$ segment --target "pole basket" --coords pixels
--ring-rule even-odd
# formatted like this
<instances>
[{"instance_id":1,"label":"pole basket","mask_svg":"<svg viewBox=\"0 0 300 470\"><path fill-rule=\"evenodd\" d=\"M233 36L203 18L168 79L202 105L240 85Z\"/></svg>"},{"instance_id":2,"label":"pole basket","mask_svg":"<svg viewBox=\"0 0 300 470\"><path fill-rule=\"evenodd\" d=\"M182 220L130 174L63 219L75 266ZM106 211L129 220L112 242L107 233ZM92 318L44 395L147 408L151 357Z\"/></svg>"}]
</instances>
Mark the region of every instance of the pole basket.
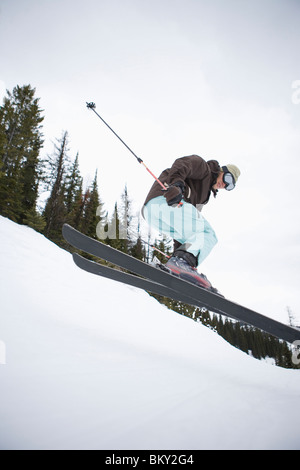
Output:
<instances>
[{"instance_id":1,"label":"pole basket","mask_svg":"<svg viewBox=\"0 0 300 470\"><path fill-rule=\"evenodd\" d=\"M94 109L96 108L96 104L93 102L88 103L87 101L86 106L87 104L87 108Z\"/></svg>"}]
</instances>

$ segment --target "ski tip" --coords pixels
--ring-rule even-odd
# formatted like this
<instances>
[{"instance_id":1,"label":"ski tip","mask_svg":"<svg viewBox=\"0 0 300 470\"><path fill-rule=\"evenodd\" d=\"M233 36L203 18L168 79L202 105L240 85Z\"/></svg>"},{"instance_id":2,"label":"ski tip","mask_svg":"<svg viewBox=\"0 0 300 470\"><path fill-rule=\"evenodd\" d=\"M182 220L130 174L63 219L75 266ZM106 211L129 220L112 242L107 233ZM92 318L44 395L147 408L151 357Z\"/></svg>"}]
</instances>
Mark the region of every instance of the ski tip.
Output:
<instances>
[{"instance_id":1,"label":"ski tip","mask_svg":"<svg viewBox=\"0 0 300 470\"><path fill-rule=\"evenodd\" d=\"M62 232L62 233L66 233L66 232L71 230L75 230L72 226L66 223L64 225L63 223Z\"/></svg>"},{"instance_id":2,"label":"ski tip","mask_svg":"<svg viewBox=\"0 0 300 470\"><path fill-rule=\"evenodd\" d=\"M63 237L70 226L67 224L63 224L62 229L62 231Z\"/></svg>"},{"instance_id":3,"label":"ski tip","mask_svg":"<svg viewBox=\"0 0 300 470\"><path fill-rule=\"evenodd\" d=\"M72 232L74 233L75 229L71 226L68 224L64 224L62 228L62 234L64 239L69 243L69 239Z\"/></svg>"}]
</instances>

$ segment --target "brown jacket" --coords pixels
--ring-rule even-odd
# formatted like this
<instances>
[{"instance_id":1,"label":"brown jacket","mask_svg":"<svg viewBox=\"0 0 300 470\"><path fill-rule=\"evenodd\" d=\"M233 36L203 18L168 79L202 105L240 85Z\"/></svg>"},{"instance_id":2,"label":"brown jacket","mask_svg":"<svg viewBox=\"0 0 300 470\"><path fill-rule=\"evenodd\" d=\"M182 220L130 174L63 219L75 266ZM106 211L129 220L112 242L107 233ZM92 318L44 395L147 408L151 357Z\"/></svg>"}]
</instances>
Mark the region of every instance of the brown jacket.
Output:
<instances>
[{"instance_id":1,"label":"brown jacket","mask_svg":"<svg viewBox=\"0 0 300 470\"><path fill-rule=\"evenodd\" d=\"M212 187L216 180L220 169L219 163L215 160L210 160L206 162L201 156L193 155L176 159L171 168L165 169L159 177L160 182L170 185L179 181L184 182L185 185L184 200L195 206L206 204L210 198L211 192L215 192ZM145 204L154 198L164 194L164 192L159 184L155 181L146 197Z\"/></svg>"}]
</instances>

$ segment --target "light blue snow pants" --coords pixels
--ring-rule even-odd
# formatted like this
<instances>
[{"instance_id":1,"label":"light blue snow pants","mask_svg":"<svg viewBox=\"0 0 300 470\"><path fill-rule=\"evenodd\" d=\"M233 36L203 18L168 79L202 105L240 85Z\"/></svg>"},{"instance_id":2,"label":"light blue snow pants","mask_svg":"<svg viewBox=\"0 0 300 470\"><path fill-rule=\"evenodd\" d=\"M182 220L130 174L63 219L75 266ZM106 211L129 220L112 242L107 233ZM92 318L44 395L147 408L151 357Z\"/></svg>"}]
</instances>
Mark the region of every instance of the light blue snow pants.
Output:
<instances>
[{"instance_id":1,"label":"light blue snow pants","mask_svg":"<svg viewBox=\"0 0 300 470\"><path fill-rule=\"evenodd\" d=\"M176 240L182 244L182 248L191 253L198 258L199 265L208 255L217 242L217 238L213 229L196 207L189 203L182 201L184 203L179 207L173 207L168 205L164 196L159 196L149 201L143 208L143 215L148 224L160 232Z\"/></svg>"}]
</instances>

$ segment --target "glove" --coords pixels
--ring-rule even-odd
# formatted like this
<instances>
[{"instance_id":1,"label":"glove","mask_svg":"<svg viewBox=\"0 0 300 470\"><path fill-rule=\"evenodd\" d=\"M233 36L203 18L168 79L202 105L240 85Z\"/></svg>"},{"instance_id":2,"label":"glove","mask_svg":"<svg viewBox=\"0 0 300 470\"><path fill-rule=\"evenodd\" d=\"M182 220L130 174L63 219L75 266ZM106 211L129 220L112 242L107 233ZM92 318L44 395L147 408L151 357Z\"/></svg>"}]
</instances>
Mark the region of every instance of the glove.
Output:
<instances>
[{"instance_id":1,"label":"glove","mask_svg":"<svg viewBox=\"0 0 300 470\"><path fill-rule=\"evenodd\" d=\"M166 199L167 203L169 206L178 205L182 199L185 187L183 182L179 181L169 186L169 187L165 193L164 196Z\"/></svg>"}]
</instances>

